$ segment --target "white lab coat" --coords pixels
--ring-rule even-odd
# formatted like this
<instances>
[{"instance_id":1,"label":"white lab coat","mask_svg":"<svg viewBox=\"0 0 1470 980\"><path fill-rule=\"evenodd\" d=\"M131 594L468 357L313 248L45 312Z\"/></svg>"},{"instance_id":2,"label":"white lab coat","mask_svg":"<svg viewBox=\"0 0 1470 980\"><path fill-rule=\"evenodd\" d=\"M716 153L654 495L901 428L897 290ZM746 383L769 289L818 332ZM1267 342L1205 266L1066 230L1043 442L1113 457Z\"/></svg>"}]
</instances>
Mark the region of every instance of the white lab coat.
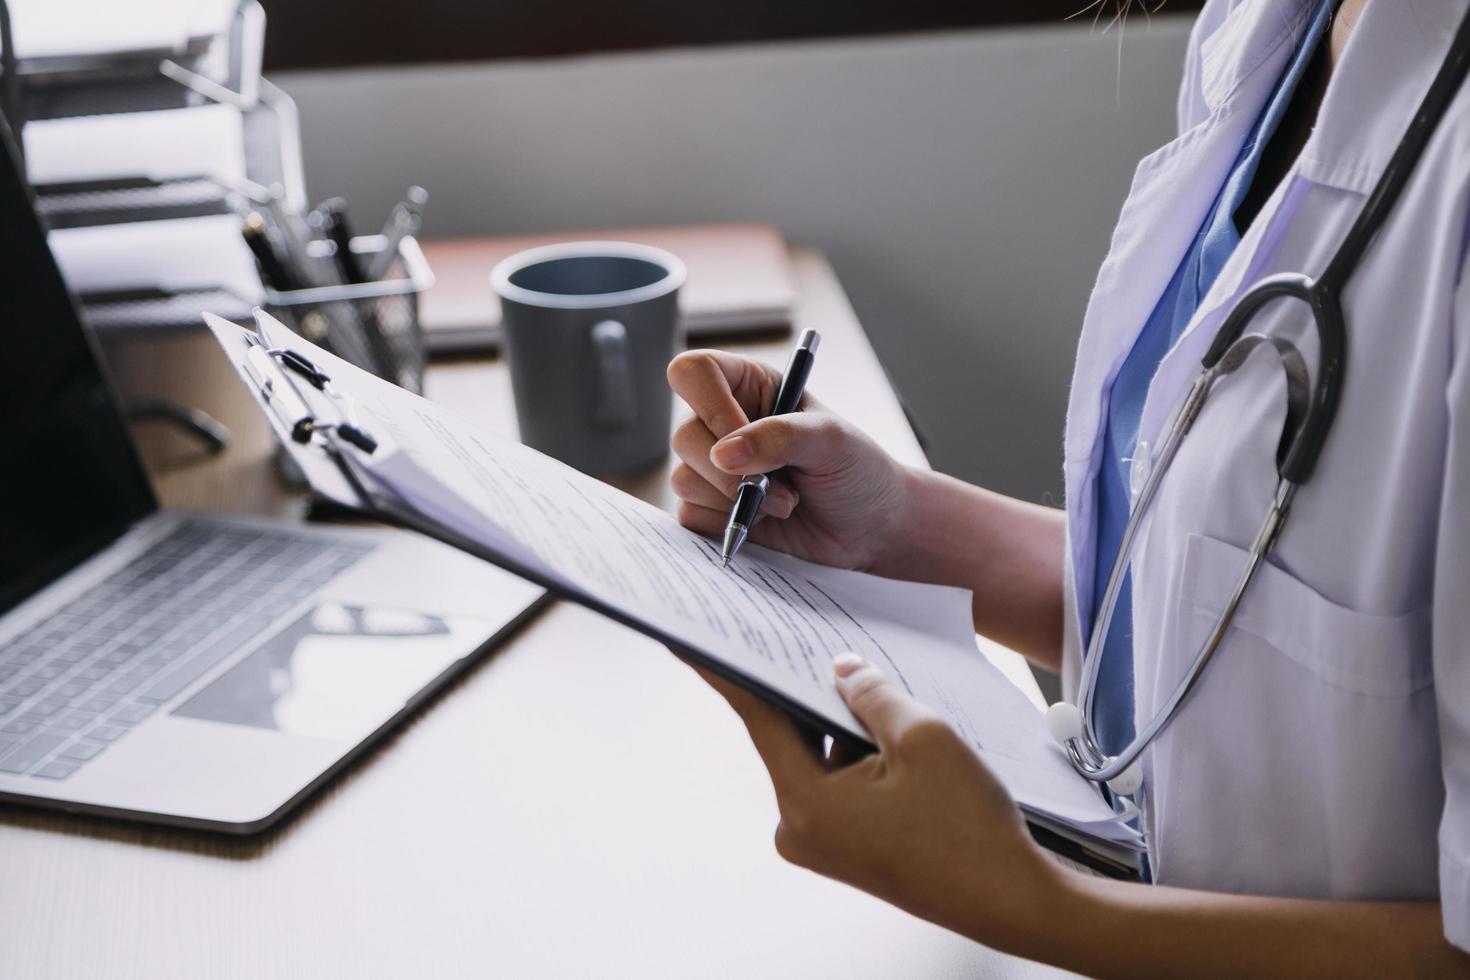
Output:
<instances>
[{"instance_id":1,"label":"white lab coat","mask_svg":"<svg viewBox=\"0 0 1470 980\"><path fill-rule=\"evenodd\" d=\"M1470 186L1470 89L1462 90L1394 211L1345 291L1349 356L1340 411L1315 475L1300 491L1283 536L1192 699L1144 759L1152 865L1158 882L1242 893L1334 898L1442 900L1447 938L1470 950L1470 283L1464 279ZM1090 611L1095 587L1095 491L1108 386L1192 238L1301 35L1313 6L1309 0L1208 0L1193 34L1179 104L1179 137L1140 163L1086 314L1069 402L1064 465L1069 532L1066 676L1074 688L1080 640L1078 608ZM1136 492L1167 419L1234 298L1267 273L1322 271L1402 135L1466 8L1465 0L1370 0L1338 65L1314 132L1296 164L1256 220L1151 385L1142 418ZM1232 585L1276 485L1274 455L1284 416L1285 384L1277 361L1261 350L1217 389L1165 481L1134 565L1135 683L1139 726L1151 719L1198 648ZM1295 340L1315 370L1318 344L1303 309L1275 304L1256 323Z\"/></svg>"}]
</instances>

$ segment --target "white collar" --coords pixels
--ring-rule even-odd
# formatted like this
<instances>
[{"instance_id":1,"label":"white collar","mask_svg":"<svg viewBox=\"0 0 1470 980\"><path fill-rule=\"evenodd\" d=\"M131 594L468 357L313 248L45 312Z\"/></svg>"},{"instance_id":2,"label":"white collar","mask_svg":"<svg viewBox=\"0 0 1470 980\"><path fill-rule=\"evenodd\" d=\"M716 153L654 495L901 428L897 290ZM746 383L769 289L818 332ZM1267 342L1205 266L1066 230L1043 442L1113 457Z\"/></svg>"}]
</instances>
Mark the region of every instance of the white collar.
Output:
<instances>
[{"instance_id":1,"label":"white collar","mask_svg":"<svg viewBox=\"0 0 1470 980\"><path fill-rule=\"evenodd\" d=\"M1367 4L1330 81L1315 130L1301 154L1301 173L1316 182L1362 192L1369 191L1383 171L1449 49L1450 41L1467 7L1461 0L1374 0Z\"/></svg>"},{"instance_id":2,"label":"white collar","mask_svg":"<svg viewBox=\"0 0 1470 980\"><path fill-rule=\"evenodd\" d=\"M1373 0L1366 5L1332 77L1313 132L1301 154L1300 171L1309 181L1366 193L1381 174L1444 57L1466 6L1463 0ZM1216 30L1200 46L1201 97L1211 112L1227 114L1242 108L1234 103L1250 97L1257 87L1245 85L1259 70L1280 60L1272 57L1282 45L1299 43L1317 0L1239 0Z\"/></svg>"}]
</instances>

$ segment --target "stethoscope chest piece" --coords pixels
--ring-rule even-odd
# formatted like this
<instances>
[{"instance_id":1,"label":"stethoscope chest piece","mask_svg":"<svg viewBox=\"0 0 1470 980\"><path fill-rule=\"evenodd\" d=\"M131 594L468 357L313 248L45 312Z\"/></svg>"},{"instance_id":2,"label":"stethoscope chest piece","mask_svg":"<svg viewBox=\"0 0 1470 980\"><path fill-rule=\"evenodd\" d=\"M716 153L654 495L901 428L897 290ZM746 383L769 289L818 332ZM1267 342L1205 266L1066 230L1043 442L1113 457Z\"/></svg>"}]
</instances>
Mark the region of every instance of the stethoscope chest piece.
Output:
<instances>
[{"instance_id":1,"label":"stethoscope chest piece","mask_svg":"<svg viewBox=\"0 0 1470 980\"><path fill-rule=\"evenodd\" d=\"M1070 702L1060 701L1049 706L1045 715L1046 726L1051 737L1070 753L1076 750L1072 747L1083 738L1083 719L1080 709ZM1135 759L1116 775L1105 782L1109 789L1117 797L1133 797L1142 787L1141 760Z\"/></svg>"}]
</instances>

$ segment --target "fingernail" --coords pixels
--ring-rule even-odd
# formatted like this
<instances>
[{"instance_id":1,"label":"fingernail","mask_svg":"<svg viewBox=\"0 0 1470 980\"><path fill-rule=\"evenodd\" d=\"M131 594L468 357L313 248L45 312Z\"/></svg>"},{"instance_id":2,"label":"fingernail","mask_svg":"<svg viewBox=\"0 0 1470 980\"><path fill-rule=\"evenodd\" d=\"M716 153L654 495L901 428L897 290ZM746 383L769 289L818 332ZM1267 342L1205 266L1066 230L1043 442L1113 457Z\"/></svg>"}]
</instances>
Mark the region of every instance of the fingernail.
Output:
<instances>
[{"instance_id":1,"label":"fingernail","mask_svg":"<svg viewBox=\"0 0 1470 980\"><path fill-rule=\"evenodd\" d=\"M754 457L753 448L746 437L739 435L732 435L716 443L711 450L711 460L723 469L729 470L737 468L749 462Z\"/></svg>"},{"instance_id":2,"label":"fingernail","mask_svg":"<svg viewBox=\"0 0 1470 980\"><path fill-rule=\"evenodd\" d=\"M798 499L795 492L783 487L774 491L767 499L773 505L771 509L775 516L788 517L794 512Z\"/></svg>"},{"instance_id":3,"label":"fingernail","mask_svg":"<svg viewBox=\"0 0 1470 980\"><path fill-rule=\"evenodd\" d=\"M840 678L849 676L869 664L866 660L853 652L843 652L836 655L833 659L833 667L835 675Z\"/></svg>"}]
</instances>

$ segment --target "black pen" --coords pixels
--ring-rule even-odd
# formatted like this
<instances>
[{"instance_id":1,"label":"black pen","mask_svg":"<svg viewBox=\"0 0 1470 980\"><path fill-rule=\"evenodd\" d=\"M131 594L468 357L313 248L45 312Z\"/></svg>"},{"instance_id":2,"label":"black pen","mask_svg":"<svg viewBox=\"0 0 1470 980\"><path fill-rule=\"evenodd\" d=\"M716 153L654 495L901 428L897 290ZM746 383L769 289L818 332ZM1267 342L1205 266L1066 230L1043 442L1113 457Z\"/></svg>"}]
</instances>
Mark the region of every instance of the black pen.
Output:
<instances>
[{"instance_id":1,"label":"black pen","mask_svg":"<svg viewBox=\"0 0 1470 980\"><path fill-rule=\"evenodd\" d=\"M356 254L351 249L351 233L347 216L347 203L342 197L334 197L322 202L308 217L308 224L333 245L333 257L343 283L358 284L368 281Z\"/></svg>"},{"instance_id":2,"label":"black pen","mask_svg":"<svg viewBox=\"0 0 1470 980\"><path fill-rule=\"evenodd\" d=\"M283 292L298 289L299 285L278 252L270 234L270 228L264 216L259 212L251 212L242 222L242 235L257 261L264 286Z\"/></svg>"},{"instance_id":3,"label":"black pen","mask_svg":"<svg viewBox=\"0 0 1470 980\"><path fill-rule=\"evenodd\" d=\"M362 284L370 281L351 245L352 236L347 216L347 203L343 198L335 197L323 202L311 213L308 223L333 245L333 256L341 280L346 285ZM349 309L357 315L362 333L374 362L373 370L378 376L402 383L398 377L399 366L396 354L378 319L375 300L368 300L350 303Z\"/></svg>"},{"instance_id":4,"label":"black pen","mask_svg":"<svg viewBox=\"0 0 1470 980\"><path fill-rule=\"evenodd\" d=\"M723 566L727 567L744 542L763 502L769 483L769 475L760 474L743 476L737 490L736 498L724 535L721 554ZM781 380L770 415L774 416L792 413L797 410L814 362L814 356L821 339L816 330L806 329L802 333Z\"/></svg>"}]
</instances>

